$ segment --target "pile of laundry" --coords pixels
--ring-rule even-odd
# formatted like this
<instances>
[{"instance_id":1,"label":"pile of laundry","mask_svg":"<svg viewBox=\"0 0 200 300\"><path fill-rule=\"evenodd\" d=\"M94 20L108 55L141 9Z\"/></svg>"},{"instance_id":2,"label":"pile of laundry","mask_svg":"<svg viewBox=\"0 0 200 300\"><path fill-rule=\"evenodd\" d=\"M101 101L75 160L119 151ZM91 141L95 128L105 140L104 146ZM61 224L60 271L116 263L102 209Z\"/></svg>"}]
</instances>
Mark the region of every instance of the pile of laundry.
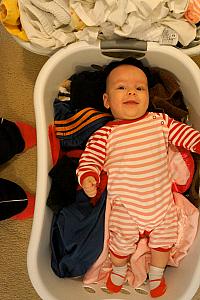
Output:
<instances>
[{"instance_id":1,"label":"pile of laundry","mask_svg":"<svg viewBox=\"0 0 200 300\"><path fill-rule=\"evenodd\" d=\"M200 0L155 0L151 1L145 0L2 0L0 3L0 20L9 33L24 41L28 41L34 46L39 46L46 49L52 50L56 50L69 44L81 40L93 43L98 39L110 39L133 38L145 41L153 41L162 44L185 47L193 43L200 43Z\"/></svg>"}]
</instances>

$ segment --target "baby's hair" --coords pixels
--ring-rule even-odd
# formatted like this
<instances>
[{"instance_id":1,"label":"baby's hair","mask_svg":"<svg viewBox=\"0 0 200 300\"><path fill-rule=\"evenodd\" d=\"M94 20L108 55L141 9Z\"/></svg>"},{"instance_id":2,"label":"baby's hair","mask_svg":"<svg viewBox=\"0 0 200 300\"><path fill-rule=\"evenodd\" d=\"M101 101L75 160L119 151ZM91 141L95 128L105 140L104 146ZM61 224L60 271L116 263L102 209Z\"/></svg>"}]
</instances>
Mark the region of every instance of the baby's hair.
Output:
<instances>
[{"instance_id":1,"label":"baby's hair","mask_svg":"<svg viewBox=\"0 0 200 300\"><path fill-rule=\"evenodd\" d=\"M105 81L109 75L110 74L112 70L121 65L131 65L136 67L142 70L145 74L147 78L149 88L151 86L152 78L151 72L150 71L148 67L145 67L141 61L136 59L137 58L130 57L128 57L124 59L119 61L113 61L109 63L109 64L104 67L104 75Z\"/></svg>"}]
</instances>

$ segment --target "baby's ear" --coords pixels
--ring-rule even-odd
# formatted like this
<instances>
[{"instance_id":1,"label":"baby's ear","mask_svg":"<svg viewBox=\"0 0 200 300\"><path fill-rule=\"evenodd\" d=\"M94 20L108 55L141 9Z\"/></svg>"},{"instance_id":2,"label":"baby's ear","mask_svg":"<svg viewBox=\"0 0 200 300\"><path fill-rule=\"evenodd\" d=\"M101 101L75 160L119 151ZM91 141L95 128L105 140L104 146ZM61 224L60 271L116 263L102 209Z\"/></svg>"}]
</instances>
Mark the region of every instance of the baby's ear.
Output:
<instances>
[{"instance_id":1,"label":"baby's ear","mask_svg":"<svg viewBox=\"0 0 200 300\"><path fill-rule=\"evenodd\" d=\"M108 94L106 93L103 94L103 99L104 107L108 109L111 107L109 107Z\"/></svg>"}]
</instances>

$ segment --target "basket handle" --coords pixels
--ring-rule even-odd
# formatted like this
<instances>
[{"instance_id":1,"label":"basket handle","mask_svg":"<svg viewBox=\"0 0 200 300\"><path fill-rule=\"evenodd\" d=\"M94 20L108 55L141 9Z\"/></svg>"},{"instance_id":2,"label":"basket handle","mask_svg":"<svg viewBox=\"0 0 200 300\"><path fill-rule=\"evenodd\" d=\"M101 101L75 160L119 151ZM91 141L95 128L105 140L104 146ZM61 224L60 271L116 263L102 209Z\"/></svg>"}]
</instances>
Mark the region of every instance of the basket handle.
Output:
<instances>
[{"instance_id":1,"label":"basket handle","mask_svg":"<svg viewBox=\"0 0 200 300\"><path fill-rule=\"evenodd\" d=\"M147 52L147 42L145 41L141 41L141 40L126 38L128 39L110 40L101 40L100 42L100 46L102 54L106 56L118 58L125 58L129 56L131 56L140 59L144 57L146 52Z\"/></svg>"}]
</instances>

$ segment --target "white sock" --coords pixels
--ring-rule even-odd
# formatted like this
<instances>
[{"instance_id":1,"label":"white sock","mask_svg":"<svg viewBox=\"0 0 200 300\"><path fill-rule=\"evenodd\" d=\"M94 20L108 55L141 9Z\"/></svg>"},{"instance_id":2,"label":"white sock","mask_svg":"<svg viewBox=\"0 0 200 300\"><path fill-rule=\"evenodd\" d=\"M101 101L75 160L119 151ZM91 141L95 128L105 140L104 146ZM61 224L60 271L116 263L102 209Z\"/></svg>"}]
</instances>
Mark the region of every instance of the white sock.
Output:
<instances>
[{"instance_id":1,"label":"white sock","mask_svg":"<svg viewBox=\"0 0 200 300\"><path fill-rule=\"evenodd\" d=\"M165 269L166 268L159 268L151 265L150 267L149 274L149 280L150 280L161 279L163 275L163 273ZM160 282L159 280L158 281L154 281L149 283L150 285L150 290L151 290L157 287L158 285L159 287Z\"/></svg>"},{"instance_id":2,"label":"white sock","mask_svg":"<svg viewBox=\"0 0 200 300\"><path fill-rule=\"evenodd\" d=\"M111 279L112 283L119 286L123 284L124 282L124 278L123 277L124 277L126 276L127 268L127 264L123 266L113 266L113 269L111 275ZM120 275L121 276L118 276L114 274L113 273L115 273ZM122 278L121 275L122 277L123 276Z\"/></svg>"}]
</instances>

